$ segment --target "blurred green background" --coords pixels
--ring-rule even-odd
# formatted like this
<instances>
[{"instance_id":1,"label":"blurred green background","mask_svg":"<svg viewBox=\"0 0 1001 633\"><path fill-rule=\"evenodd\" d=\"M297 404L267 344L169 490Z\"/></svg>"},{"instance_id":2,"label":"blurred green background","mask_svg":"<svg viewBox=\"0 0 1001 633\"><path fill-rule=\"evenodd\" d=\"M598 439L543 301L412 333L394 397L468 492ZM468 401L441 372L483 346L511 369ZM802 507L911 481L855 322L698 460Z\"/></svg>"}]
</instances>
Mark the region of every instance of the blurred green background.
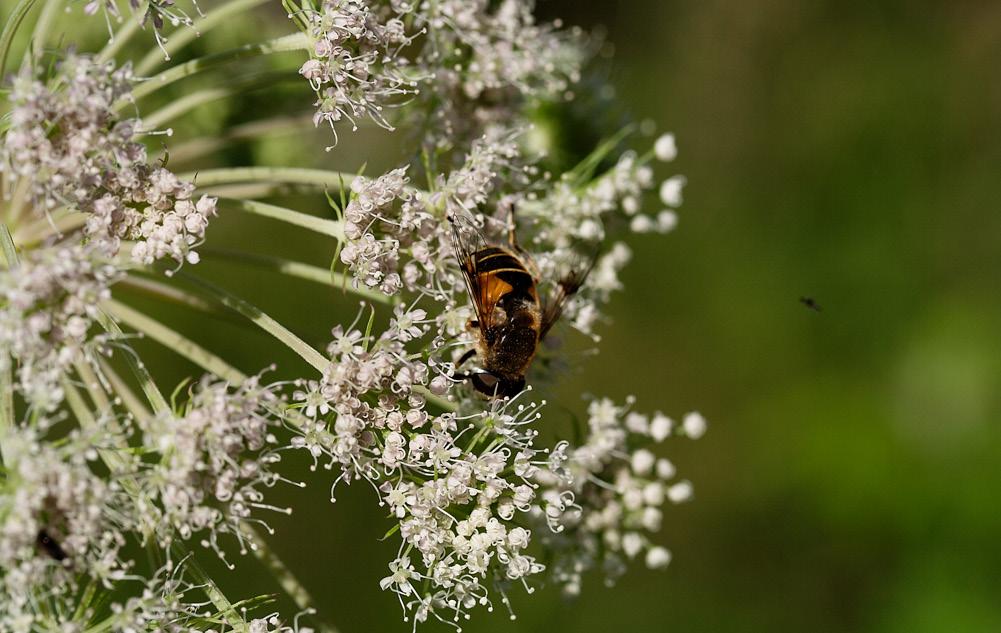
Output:
<instances>
[{"instance_id":1,"label":"blurred green background","mask_svg":"<svg viewBox=\"0 0 1001 633\"><path fill-rule=\"evenodd\" d=\"M672 167L689 178L679 228L667 238L641 236L634 240L635 260L623 275L627 291L615 296L601 349L561 390L553 411L583 409L580 391L638 398L637 409L678 415L697 408L710 420L710 432L699 442L676 440L664 449L696 486L695 502L668 510L661 540L675 557L666 573L633 569L614 589L588 577L581 599L566 603L551 589L511 595L519 620L480 612L465 631L896 632L1001 631L1001 430L1001 213L1001 4L994 2L759 0L540 1L540 13L585 26L605 25L616 54L608 71L621 99L637 118L650 118L677 135L681 155ZM275 520L274 547L315 593L322 613L346 632L408 630L393 596L377 589L396 544L377 540L387 526L367 486L340 487L336 505L327 502L328 474L319 472L308 489L279 492L298 512ZM324 344L331 323L354 316L355 303L318 286L247 274L208 256L198 271L253 299L314 345ZM326 132L308 148L282 137L223 154L227 162L302 163L352 170L368 160L371 172L402 159L388 135L361 131L325 155ZM253 329L179 310L168 321L249 372L274 358L291 375L301 366ZM209 246L244 246L254 238L260 251L289 253L322 266L330 262L331 244L307 233L276 233L273 223L223 214L210 231ZM191 129L253 119L281 95L257 93L189 115ZM138 343L167 385L195 370L151 344ZM249 559L223 578L235 595L261 590L261 570ZM214 33L213 46L247 37L241 26ZM801 295L813 296L823 309L819 314L798 303ZM285 28L278 8L260 29ZM132 303L162 310L158 304L123 293Z\"/></svg>"}]
</instances>

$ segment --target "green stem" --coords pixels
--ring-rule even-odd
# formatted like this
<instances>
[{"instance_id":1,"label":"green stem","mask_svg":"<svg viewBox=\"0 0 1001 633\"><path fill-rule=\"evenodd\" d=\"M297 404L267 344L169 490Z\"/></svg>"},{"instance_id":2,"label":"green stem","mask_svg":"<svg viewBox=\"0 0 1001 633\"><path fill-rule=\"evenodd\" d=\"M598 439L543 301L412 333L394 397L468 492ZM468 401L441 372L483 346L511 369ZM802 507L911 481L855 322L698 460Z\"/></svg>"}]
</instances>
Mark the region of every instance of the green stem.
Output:
<instances>
[{"instance_id":1,"label":"green stem","mask_svg":"<svg viewBox=\"0 0 1001 633\"><path fill-rule=\"evenodd\" d=\"M67 404L79 424L81 429L85 431L93 431L98 428L99 422L88 406L84 399L70 380L64 377L62 381L62 386ZM109 469L116 476L126 474L126 462L110 448L99 448L98 453ZM122 480L123 488L131 495L138 495L139 491L134 481L129 477ZM85 380L85 387L90 387Z\"/></svg>"},{"instance_id":2,"label":"green stem","mask_svg":"<svg viewBox=\"0 0 1001 633\"><path fill-rule=\"evenodd\" d=\"M278 581L284 591L293 601L299 609L304 611L317 603L309 592L300 582L280 558L271 551L260 537L255 528L249 524L244 522L240 526L251 534L252 542L251 550L255 555L267 568ZM336 629L320 621L317 626L321 633L336 633Z\"/></svg>"},{"instance_id":3,"label":"green stem","mask_svg":"<svg viewBox=\"0 0 1001 633\"><path fill-rule=\"evenodd\" d=\"M311 45L308 37L302 33L296 33L255 44L249 44L218 53L209 55L176 65L143 82L132 91L131 100L138 100L164 87L193 74L239 59L283 52L308 49ZM130 100L124 99L115 105L118 110L128 104Z\"/></svg>"},{"instance_id":4,"label":"green stem","mask_svg":"<svg viewBox=\"0 0 1001 633\"><path fill-rule=\"evenodd\" d=\"M190 274L182 270L174 276L183 279L197 286L204 292L245 317L273 336L292 350L318 371L323 372L331 362L326 357L282 325L276 320L248 302L205 280Z\"/></svg>"},{"instance_id":5,"label":"green stem","mask_svg":"<svg viewBox=\"0 0 1001 633\"><path fill-rule=\"evenodd\" d=\"M19 262L16 248L11 234L5 222L0 222L0 248L4 255L7 268L12 270L18 267Z\"/></svg>"},{"instance_id":6,"label":"green stem","mask_svg":"<svg viewBox=\"0 0 1001 633\"><path fill-rule=\"evenodd\" d=\"M142 117L143 130L149 131L161 129L168 122L179 117L203 104L223 99L238 91L234 88L225 88L205 89L189 93L175 100L170 101L166 106L148 115Z\"/></svg>"},{"instance_id":7,"label":"green stem","mask_svg":"<svg viewBox=\"0 0 1001 633\"><path fill-rule=\"evenodd\" d=\"M20 0L11 13L0 35L0 77L4 77L5 73L6 61L16 32L36 1L34 0Z\"/></svg>"},{"instance_id":8,"label":"green stem","mask_svg":"<svg viewBox=\"0 0 1001 633\"><path fill-rule=\"evenodd\" d=\"M118 395L126 409L138 420L142 422L148 421L153 416L148 409L129 386L110 365L104 358L98 358L98 364L101 372L108 380L113 391Z\"/></svg>"},{"instance_id":9,"label":"green stem","mask_svg":"<svg viewBox=\"0 0 1001 633\"><path fill-rule=\"evenodd\" d=\"M8 429L13 427L15 423L14 417L13 390L13 376L11 366L12 360L7 349L3 347L0 352L3 356L4 367L0 369L0 405L0 440L4 436ZM3 443L0 441L0 467L10 462L10 456L6 453Z\"/></svg>"},{"instance_id":10,"label":"green stem","mask_svg":"<svg viewBox=\"0 0 1001 633\"><path fill-rule=\"evenodd\" d=\"M276 73L266 73L234 80L228 85L224 87L199 90L185 95L171 102L167 105L149 115L142 118L144 129L149 130L161 129L165 124L187 113L204 104L227 98L234 95L273 85L293 78L290 74L283 72Z\"/></svg>"},{"instance_id":11,"label":"green stem","mask_svg":"<svg viewBox=\"0 0 1001 633\"><path fill-rule=\"evenodd\" d=\"M30 44L32 48L31 56L25 54L21 67L22 71L28 68L30 63L37 63L44 49L47 38L48 31L64 0L47 0L37 21L31 37Z\"/></svg>"},{"instance_id":12,"label":"green stem","mask_svg":"<svg viewBox=\"0 0 1001 633\"><path fill-rule=\"evenodd\" d=\"M317 187L313 185L305 185L274 183L248 183L241 184L221 185L204 187L200 191L208 195L238 199L260 199L303 194L310 195L317 191Z\"/></svg>"},{"instance_id":13,"label":"green stem","mask_svg":"<svg viewBox=\"0 0 1001 633\"><path fill-rule=\"evenodd\" d=\"M308 24L302 15L303 7L298 6L293 0L282 0L282 4L289 16L298 27L303 31L308 30Z\"/></svg>"},{"instance_id":14,"label":"green stem","mask_svg":"<svg viewBox=\"0 0 1001 633\"><path fill-rule=\"evenodd\" d=\"M42 241L54 234L59 235L73 230L86 224L87 214L80 212L62 212L56 211L51 213L51 217L43 217L29 224L15 226L15 233L21 246L30 246Z\"/></svg>"},{"instance_id":15,"label":"green stem","mask_svg":"<svg viewBox=\"0 0 1001 633\"><path fill-rule=\"evenodd\" d=\"M247 379L246 374L231 366L218 356L152 318L113 299L109 299L102 304L105 310L119 321L140 332L231 384L238 385Z\"/></svg>"},{"instance_id":16,"label":"green stem","mask_svg":"<svg viewBox=\"0 0 1001 633\"><path fill-rule=\"evenodd\" d=\"M290 133L311 125L309 115L301 116L279 117L254 121L224 130L219 134L211 137L194 139L177 145L172 148L170 154L171 161L175 164L179 162L183 163L206 155L225 146L230 142L261 137L270 134Z\"/></svg>"},{"instance_id":17,"label":"green stem","mask_svg":"<svg viewBox=\"0 0 1001 633\"><path fill-rule=\"evenodd\" d=\"M568 173L575 185L579 187L591 180L595 171L612 151L636 129L635 124L627 124L612 136L605 140Z\"/></svg>"},{"instance_id":18,"label":"green stem","mask_svg":"<svg viewBox=\"0 0 1001 633\"><path fill-rule=\"evenodd\" d=\"M344 288L346 292L357 295L368 301L389 305L396 304L392 298L382 293L364 288L354 288L350 286L348 278L341 273L333 272L328 269L282 258L255 254L237 251L230 251L203 247L198 251L206 256L223 258L244 263L335 288Z\"/></svg>"},{"instance_id":19,"label":"green stem","mask_svg":"<svg viewBox=\"0 0 1001 633\"><path fill-rule=\"evenodd\" d=\"M262 4L268 0L233 0L214 8L206 15L195 21L191 28L175 31L162 47L153 47L136 66L136 73L140 76L146 75L164 63L172 55L192 41L209 31L232 16Z\"/></svg>"},{"instance_id":20,"label":"green stem","mask_svg":"<svg viewBox=\"0 0 1001 633\"><path fill-rule=\"evenodd\" d=\"M234 631L245 632L249 630L248 625L214 582L189 553L183 544L176 543L172 546L175 555L179 560L187 560L188 572L197 585L202 585L204 591L211 602L224 616Z\"/></svg>"},{"instance_id":21,"label":"green stem","mask_svg":"<svg viewBox=\"0 0 1001 633\"><path fill-rule=\"evenodd\" d=\"M134 353L124 353L125 357L131 371L138 381L153 409L156 414L170 411L170 406L153 380L147 369ZM101 311L98 316L98 321L106 331L120 337L125 335L117 323L109 316L105 312Z\"/></svg>"},{"instance_id":22,"label":"green stem","mask_svg":"<svg viewBox=\"0 0 1001 633\"><path fill-rule=\"evenodd\" d=\"M114 305L106 305L106 309L135 330L164 345L209 372L223 378L232 384L239 385L246 379L246 375L178 332L144 314L138 312L118 302L111 300ZM277 416L285 419L296 426L302 426L304 420L294 411L286 411L277 406L271 411ZM176 292L185 296L186 300L200 301L202 300L178 288Z\"/></svg>"},{"instance_id":23,"label":"green stem","mask_svg":"<svg viewBox=\"0 0 1001 633\"><path fill-rule=\"evenodd\" d=\"M112 405L105 392L102 384L95 373L87 363L82 361L78 361L74 363L74 367L81 379L85 388L88 392L101 413L107 416L113 416ZM116 436L120 435L120 429L115 427Z\"/></svg>"},{"instance_id":24,"label":"green stem","mask_svg":"<svg viewBox=\"0 0 1001 633\"><path fill-rule=\"evenodd\" d=\"M221 202L225 205L244 212L281 221L332 237L339 241L344 241L343 222L326 219L270 204L250 200L228 199L222 199ZM200 174L198 180L202 180Z\"/></svg>"},{"instance_id":25,"label":"green stem","mask_svg":"<svg viewBox=\"0 0 1001 633\"><path fill-rule=\"evenodd\" d=\"M230 317L230 314L218 308L218 306L184 291L151 278L144 277L133 274L129 274L118 282L118 286L127 286L156 297L165 300L196 310L222 317ZM237 317L232 317L235 322ZM204 252L204 246L200 251Z\"/></svg>"},{"instance_id":26,"label":"green stem","mask_svg":"<svg viewBox=\"0 0 1001 633\"><path fill-rule=\"evenodd\" d=\"M15 415L13 399L13 359L5 345L0 351L0 404L0 437L4 434L8 428L12 428L15 423ZM5 223L0 222L0 242L8 270L12 270L18 267L18 259L17 252L9 231ZM0 444L0 466L10 462L9 456L5 453L2 442Z\"/></svg>"},{"instance_id":27,"label":"green stem","mask_svg":"<svg viewBox=\"0 0 1001 633\"><path fill-rule=\"evenodd\" d=\"M330 190L336 190L349 187L356 176L347 173L328 170L299 168L263 167L214 168L197 172L189 172L178 176L184 180L193 180L201 187L223 184L248 183L257 183L265 181L307 185Z\"/></svg>"},{"instance_id":28,"label":"green stem","mask_svg":"<svg viewBox=\"0 0 1001 633\"><path fill-rule=\"evenodd\" d=\"M16 233L20 219L20 216L25 212L28 206L29 190L31 184L29 179L23 177L18 179L14 188L13 193L10 197L6 209L7 222L13 227ZM4 195L0 186L0 196ZM1 178L0 180L0 185L4 184Z\"/></svg>"}]
</instances>

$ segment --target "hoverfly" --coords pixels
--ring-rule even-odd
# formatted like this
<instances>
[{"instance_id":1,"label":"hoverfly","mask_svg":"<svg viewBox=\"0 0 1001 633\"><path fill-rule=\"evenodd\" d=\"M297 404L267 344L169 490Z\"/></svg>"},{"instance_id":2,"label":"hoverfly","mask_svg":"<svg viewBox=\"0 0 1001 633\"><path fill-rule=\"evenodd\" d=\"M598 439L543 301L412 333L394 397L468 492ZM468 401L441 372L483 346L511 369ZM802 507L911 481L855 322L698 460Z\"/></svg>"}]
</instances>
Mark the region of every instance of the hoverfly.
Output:
<instances>
[{"instance_id":1,"label":"hoverfly","mask_svg":"<svg viewBox=\"0 0 1001 633\"><path fill-rule=\"evenodd\" d=\"M508 239L506 245L488 244L481 234L467 221L454 215L448 217L452 230L452 242L476 315L467 325L475 337L475 346L459 359L457 368L476 354L480 358L482 370L452 375L458 379L468 379L477 391L489 397L511 397L522 391L526 385L525 375L535 356L540 344L562 313L567 302L582 286L594 263L575 268L558 280L552 294L544 301L540 300L538 288L539 279L533 262L517 243L512 205L508 211Z\"/></svg>"}]
</instances>

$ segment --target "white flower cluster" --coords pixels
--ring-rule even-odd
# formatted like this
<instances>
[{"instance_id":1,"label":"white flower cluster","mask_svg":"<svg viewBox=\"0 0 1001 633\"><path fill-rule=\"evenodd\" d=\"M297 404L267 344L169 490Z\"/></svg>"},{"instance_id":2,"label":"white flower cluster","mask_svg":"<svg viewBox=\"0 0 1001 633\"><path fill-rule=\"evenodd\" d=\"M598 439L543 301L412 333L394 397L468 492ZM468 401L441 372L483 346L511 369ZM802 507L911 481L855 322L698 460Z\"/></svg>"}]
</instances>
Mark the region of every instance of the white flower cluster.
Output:
<instances>
[{"instance_id":1,"label":"white flower cluster","mask_svg":"<svg viewBox=\"0 0 1001 633\"><path fill-rule=\"evenodd\" d=\"M665 502L682 503L692 496L692 485L686 480L675 480L676 469L668 459L657 457L647 446L652 443L660 443L676 432L697 440L706 430L705 420L697 413L689 413L678 431L671 419L659 413L651 417L630 411L631 400L624 406L617 406L606 398L590 403L587 440L574 449L564 445L559 460L550 460L550 467L540 469L534 478L541 484L540 495L544 502L535 514L559 528L545 537L545 547L554 554L552 575L567 594L576 595L580 591L582 574L593 568L602 569L610 582L624 573L626 560L642 557L648 567L655 569L665 567L670 561L670 551L651 542L649 535L660 530Z\"/></svg>"},{"instance_id":2,"label":"white flower cluster","mask_svg":"<svg viewBox=\"0 0 1001 633\"><path fill-rule=\"evenodd\" d=\"M311 420L291 443L341 471L336 481L363 479L378 487L382 501L399 523L401 550L382 586L397 593L404 608L419 621L448 611L456 621L477 605L490 605L490 583L509 583L540 572L544 568L526 553L532 534L515 523L516 515L530 510L535 494L529 479L536 409L502 402L485 412L459 416L453 413L434 415L427 411L428 396L445 394L453 382L434 361L423 360L428 351L408 351L409 343L428 348L422 339L436 330L424 310L397 308L389 330L372 341L354 329L335 328L328 351L332 360L321 381L299 381L294 397L301 412Z\"/></svg>"},{"instance_id":3,"label":"white flower cluster","mask_svg":"<svg viewBox=\"0 0 1001 633\"><path fill-rule=\"evenodd\" d=\"M145 420L108 413L86 432L74 431L62 437L56 432L67 416L63 410L46 417L36 415L0 431L4 460L0 495L0 630L27 633L60 623L60 630L75 630L80 618L76 601L88 585L115 592L131 587L115 601L99 630L195 632L206 615L203 584L191 582L184 570L187 559L174 560L174 543L197 536L225 560L217 538L224 533L237 537L245 554L246 523L267 524L259 518L260 510L285 511L264 502L262 491L285 479L274 472L282 446L273 432L281 425L280 400L273 386L263 386L253 377L236 389L207 378L193 389L184 414L158 416ZM159 546L166 564L145 578L127 552L134 545ZM262 630L290 633L309 630L282 624L274 616L254 622L271 626ZM141 451L122 443L137 438Z\"/></svg>"},{"instance_id":4,"label":"white flower cluster","mask_svg":"<svg viewBox=\"0 0 1001 633\"><path fill-rule=\"evenodd\" d=\"M407 461L431 471L420 484L404 479L384 482L380 487L385 502L400 521L401 555L390 564L391 574L382 580L382 587L396 592L405 608L415 609L415 619L423 622L430 613L449 612L455 622L479 605L491 605L488 586L490 580L500 587L503 604L508 602L503 586L539 573L545 568L525 551L531 541L531 532L516 522L516 514L529 511L535 498L535 490L525 477L528 473L527 458L535 453L526 445L516 454L511 449L518 441L508 443L491 434L492 425L523 424L526 419L534 421L538 416L526 416L523 408L512 415L500 410L481 416L460 432L454 418L431 433L412 437L405 455ZM420 556L421 568L415 571L409 553L413 549ZM467 431L476 434L460 448L458 438ZM414 583L428 588L419 591ZM481 450L480 443L490 439Z\"/></svg>"},{"instance_id":5,"label":"white flower cluster","mask_svg":"<svg viewBox=\"0 0 1001 633\"><path fill-rule=\"evenodd\" d=\"M184 413L159 415L139 424L142 444L150 449L155 460L146 459L141 467L142 481L150 503L144 520L164 547L169 547L175 536L184 540L203 534L202 542L225 560L224 550L218 541L219 535L230 534L239 541L241 553L246 552L246 531L241 524L246 521L267 525L257 516L259 510L289 512L265 503L263 491L284 479L275 471L283 447L275 433L282 424L275 414L281 408L281 400L274 387L262 385L257 377L250 378L238 387L206 377L192 391Z\"/></svg>"},{"instance_id":6,"label":"white flower cluster","mask_svg":"<svg viewBox=\"0 0 1001 633\"><path fill-rule=\"evenodd\" d=\"M319 11L305 10L306 28L315 43L312 57L299 70L319 94L314 121L332 124L346 117L356 127L358 118L366 116L385 128L393 128L384 108L401 102L401 97L423 94L424 115L434 123L433 144L441 146L463 146L493 124L509 121L525 98L557 98L579 79L580 66L586 55L577 32L563 33L553 26L537 24L533 15L534 1L508 0L498 3L485 0L445 0L433 2L408 2L401 0L326 0Z\"/></svg>"},{"instance_id":7,"label":"white flower cluster","mask_svg":"<svg viewBox=\"0 0 1001 633\"><path fill-rule=\"evenodd\" d=\"M574 39L556 31L551 26L537 24L533 12L535 2L530 0L503 0L497 3L486 0L445 0L428 4L428 21L435 35L445 40L438 43L440 52L455 54L457 49L469 56L462 68L453 63L442 64L442 69L453 69L455 74L452 78L468 99L480 99L485 93L513 91L530 96L555 96L579 80L579 65L583 59L583 53ZM449 82L449 78L438 75L435 79Z\"/></svg>"},{"instance_id":8,"label":"white flower cluster","mask_svg":"<svg viewBox=\"0 0 1001 633\"><path fill-rule=\"evenodd\" d=\"M18 268L0 271L0 349L6 349L16 362L17 383L22 396L31 404L43 410L52 410L63 398L60 382L66 368L83 356L89 342L99 342L100 338L91 335L92 324L98 316L99 304L110 296L109 287L118 278L119 272L104 261L100 251L91 246L71 244L28 252ZM4 353L0 358L0 367L10 363L10 358Z\"/></svg>"},{"instance_id":9,"label":"white flower cluster","mask_svg":"<svg viewBox=\"0 0 1001 633\"><path fill-rule=\"evenodd\" d=\"M10 125L0 149L0 165L8 186L18 177L26 178L39 212L48 212L67 205L81 205L93 197L92 191L101 186L110 166L122 160L130 164L144 157L142 147L131 142L135 132L135 121L119 121L114 106L129 96L134 79L129 65L116 69L113 63L98 63L85 56L69 55L60 63L58 76L48 85L25 74L15 79L9 99L11 104Z\"/></svg>"},{"instance_id":10,"label":"white flower cluster","mask_svg":"<svg viewBox=\"0 0 1001 633\"><path fill-rule=\"evenodd\" d=\"M406 350L406 343L423 336L429 330L423 311L397 312L397 325L372 342L356 329L345 330L339 325L333 331L333 340L328 347L331 362L320 381L300 381L293 397L314 423L307 426L301 436L293 439L293 446L309 450L315 459L323 455L331 459L328 468L338 463L342 469L341 478L377 480L402 468L406 457L404 433L450 425L450 413L436 418L426 411L427 390L443 394L447 380L442 374L430 379L431 370L427 363ZM332 429L327 429L325 418L331 411L337 415Z\"/></svg>"},{"instance_id":11,"label":"white flower cluster","mask_svg":"<svg viewBox=\"0 0 1001 633\"><path fill-rule=\"evenodd\" d=\"M209 380L190 392L183 414L127 415L107 376L88 378L116 348L134 355L123 336L97 332L102 306L127 266L117 258L124 242L130 244L132 261L145 265L164 258L192 264L217 200L194 195L195 186L147 159L138 120L122 120L116 111L129 101L133 78L130 70L71 53L53 67L50 79L16 78L10 94L11 109L0 145L0 174L5 182L0 212L21 252L0 271L0 371L14 375L14 411L4 410L0 436L3 459L0 492L0 630L21 633L42 630L78 630L85 615L94 631L200 631L208 615L205 584L193 583L174 558L176 542L198 536L223 557L217 536L234 534L244 552L247 541L242 526L262 523L259 510L286 511L264 503L263 490L285 479L273 471L282 447L273 432L281 425L279 397L252 378L235 390ZM127 552L141 544L167 563L158 571L134 562ZM300 629L277 624L271 630L286 632ZM226 619L235 624L243 615L233 612ZM81 379L90 396L81 396Z\"/></svg>"},{"instance_id":12,"label":"white flower cluster","mask_svg":"<svg viewBox=\"0 0 1001 633\"><path fill-rule=\"evenodd\" d=\"M121 120L115 110L129 95L134 78L128 65L116 69L113 63L100 63L89 57L72 54L60 63L58 76L47 84L27 77L19 77L11 94L11 124L0 148L0 168L8 185L13 185L15 179L25 179L40 215L48 215L62 207L88 213L85 234L102 244L108 258L117 254L122 239L135 242L130 256L138 264L149 264L168 256L179 263L199 261L193 249L203 239L209 218L216 214L216 199L206 196L193 200L194 184L180 180L166 168L149 163L144 146L136 141L141 126L138 120Z\"/></svg>"},{"instance_id":13,"label":"white flower cluster","mask_svg":"<svg viewBox=\"0 0 1001 633\"><path fill-rule=\"evenodd\" d=\"M530 183L535 171L532 167L526 165L518 141L518 134L501 127L493 127L473 143L462 165L445 177L440 177L437 187L440 197L444 199L444 206L447 214L469 215L492 199L495 191L502 187L509 191L519 191ZM513 204L513 200L504 202Z\"/></svg>"},{"instance_id":14,"label":"white flower cluster","mask_svg":"<svg viewBox=\"0 0 1001 633\"><path fill-rule=\"evenodd\" d=\"M358 176L352 183L351 199L344 211L344 231L347 241L340 254L340 260L351 269L356 285L378 289L385 294L394 295L404 288L414 291L421 287L430 287L448 252L448 242L440 239L438 223L428 211L421 194L407 187L406 169L395 169L373 180ZM409 259L401 266L401 250Z\"/></svg>"},{"instance_id":15,"label":"white flower cluster","mask_svg":"<svg viewBox=\"0 0 1001 633\"><path fill-rule=\"evenodd\" d=\"M651 166L640 161L634 152L625 152L610 170L582 186L578 175L572 172L567 174L555 184L550 192L526 211L538 215L542 226L539 231L539 239L558 246L569 244L575 241L598 242L605 238L605 229L602 217L619 209L627 217L635 215L640 208L644 192L654 187L654 173Z\"/></svg>"},{"instance_id":16,"label":"white flower cluster","mask_svg":"<svg viewBox=\"0 0 1001 633\"><path fill-rule=\"evenodd\" d=\"M640 214L643 197L656 186L655 174L649 155L640 156L630 151L625 151L608 171L594 176L590 173L592 165L605 157L604 150L598 150L573 170L565 174L542 195L532 196L521 206L521 214L530 219L535 232L532 239L533 249L542 251L535 260L543 277L554 277L567 268L569 262L579 261L581 245L588 245L593 249L608 240L608 228L627 222L630 230L638 233L671 231L677 223L677 216L673 208L681 204L680 193L683 177L673 176L664 181L661 187L662 202L670 207L654 216ZM608 302L611 293L622 288L618 275L631 258L631 250L623 241L602 247L605 252L596 262L582 291L567 307L565 314L579 331L594 336L593 326L601 315L601 307ZM654 158L667 163L677 155L673 135L667 134L657 139L652 153ZM678 189L677 198L664 199L664 190L670 186Z\"/></svg>"},{"instance_id":17,"label":"white flower cluster","mask_svg":"<svg viewBox=\"0 0 1001 633\"><path fill-rule=\"evenodd\" d=\"M317 93L315 124L328 123L333 130L335 123L346 117L356 129L359 118L369 118L385 128L393 129L384 112L385 106L402 96L416 93L417 82L408 76L408 61L399 52L411 42L404 20L407 9L403 2L382 3L365 0L325 0L319 12L307 12L306 17L313 42L312 58L302 65L300 72L310 83Z\"/></svg>"},{"instance_id":18,"label":"white flower cluster","mask_svg":"<svg viewBox=\"0 0 1001 633\"><path fill-rule=\"evenodd\" d=\"M417 62L429 79L427 103L433 130L430 140L442 148L461 147L495 124L509 125L520 117L523 104L530 99L559 100L580 78L581 66L589 55L580 30L561 31L559 22L552 25L537 23L533 14L534 0L444 0L425 4L428 41Z\"/></svg>"},{"instance_id":19,"label":"white flower cluster","mask_svg":"<svg viewBox=\"0 0 1001 633\"><path fill-rule=\"evenodd\" d=\"M505 585L538 575L546 569L527 549L537 540L553 561L552 576L568 593L578 593L583 572L599 566L611 579L624 572L626 560L640 557L652 568L664 567L671 557L667 550L651 541L650 535L660 529L665 502L681 503L691 496L691 484L674 480L674 467L666 458L657 458L647 446L679 433L696 439L705 432L705 422L697 413L687 415L679 431L665 415L644 416L606 400L594 400L589 409L589 433L581 447L562 443L546 458L533 445L540 414L535 406L499 399L481 413L434 415L428 412L426 394L454 393L451 380L436 370L449 367L426 358L427 345L420 340L434 333L439 341L445 326L420 309L397 308L389 331L371 340L355 329L336 328L328 352L333 360L320 381L299 381L294 399L309 421L291 443L341 471L335 482L363 479L378 487L382 502L399 523L400 549L380 586L397 594L405 611L419 623L431 617L458 622L478 606L493 607L489 586L499 587L502 603L508 605ZM407 351L415 340L425 351Z\"/></svg>"},{"instance_id":20,"label":"white flower cluster","mask_svg":"<svg viewBox=\"0 0 1001 633\"><path fill-rule=\"evenodd\" d=\"M8 596L0 610L0 630L17 630L18 615L31 611L32 603L47 596L74 592L77 588L77 575L84 571L92 579L107 586L127 576L128 565L120 561L120 550L126 544L122 531L130 528L129 520L117 511L123 504L121 490L115 482L107 483L89 464L97 455L79 435L70 436L57 446L42 442L30 431L12 428L0 435L9 463L4 464L5 476L0 486L0 595Z\"/></svg>"},{"instance_id":21,"label":"white flower cluster","mask_svg":"<svg viewBox=\"0 0 1001 633\"><path fill-rule=\"evenodd\" d=\"M217 537L227 533L240 541L242 555L248 546L246 526L252 523L267 526L259 511L287 511L266 503L262 492L286 478L276 473L280 452L289 446L278 439L284 418L279 385L261 385L258 378L250 378L235 388L207 377L191 391L184 412L149 417L118 415L110 408L85 429L65 433L64 422L83 405L78 396L69 409L30 415L13 425L0 427L3 466L0 481L0 630L24 633L56 627L60 630L76 630L80 622L80 597L88 591L115 592L104 620L90 620L100 631L199 631L207 615L204 583L192 581L185 570L187 557L175 561L175 543L196 537L226 560ZM145 577L128 551L140 544L166 558L166 563ZM290 627L273 616L248 622L249 629L285 633L310 632L296 621ZM244 614L235 612L226 617L232 623ZM97 390L106 377L86 386Z\"/></svg>"},{"instance_id":22,"label":"white flower cluster","mask_svg":"<svg viewBox=\"0 0 1001 633\"><path fill-rule=\"evenodd\" d=\"M154 167L142 163L131 173L125 168L120 168L115 177L105 184L110 191L93 201L86 226L86 233L97 238L108 238L116 247L120 238L135 241L131 251L132 261L146 265L169 256L179 264L185 262L196 264L199 260L198 253L193 250L204 238L209 219L216 214L216 198L204 195L193 200L194 184L181 180L166 168Z\"/></svg>"}]
</instances>

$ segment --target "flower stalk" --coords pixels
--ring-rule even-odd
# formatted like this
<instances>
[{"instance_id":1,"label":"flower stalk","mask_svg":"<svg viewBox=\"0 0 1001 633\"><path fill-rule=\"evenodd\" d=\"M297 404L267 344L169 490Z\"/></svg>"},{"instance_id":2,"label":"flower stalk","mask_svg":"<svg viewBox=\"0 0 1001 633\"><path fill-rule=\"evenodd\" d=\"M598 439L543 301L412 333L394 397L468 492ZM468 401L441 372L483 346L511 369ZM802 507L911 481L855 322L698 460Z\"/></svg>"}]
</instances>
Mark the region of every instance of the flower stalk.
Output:
<instances>
[{"instance_id":1,"label":"flower stalk","mask_svg":"<svg viewBox=\"0 0 1001 633\"><path fill-rule=\"evenodd\" d=\"M223 65L236 60L285 52L304 50L309 47L309 41L302 33L295 33L270 40L265 42L245 45L226 51L206 56L173 66L146 80L133 90L131 98L136 101L191 75ZM121 109L128 105L129 101L120 101L115 109Z\"/></svg>"},{"instance_id":2,"label":"flower stalk","mask_svg":"<svg viewBox=\"0 0 1001 633\"><path fill-rule=\"evenodd\" d=\"M355 178L353 174L342 172L320 169L271 167L265 166L253 166L249 167L239 167L210 169L180 174L180 178L196 180L200 187L206 187L225 184L256 183L263 181L303 185L334 191L351 186Z\"/></svg>"}]
</instances>

